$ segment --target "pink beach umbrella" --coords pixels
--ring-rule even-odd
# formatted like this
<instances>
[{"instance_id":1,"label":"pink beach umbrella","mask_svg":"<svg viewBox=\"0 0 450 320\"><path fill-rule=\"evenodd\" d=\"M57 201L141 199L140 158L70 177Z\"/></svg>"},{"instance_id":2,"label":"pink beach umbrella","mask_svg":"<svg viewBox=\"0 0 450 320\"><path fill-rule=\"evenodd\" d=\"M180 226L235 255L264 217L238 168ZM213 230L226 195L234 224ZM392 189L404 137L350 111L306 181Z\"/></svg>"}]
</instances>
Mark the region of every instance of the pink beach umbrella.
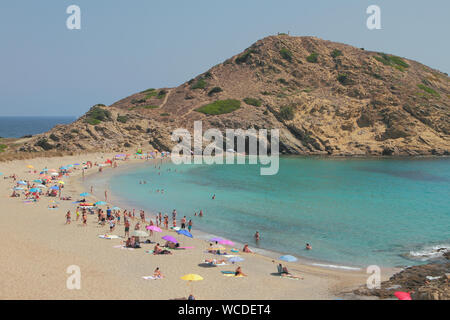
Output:
<instances>
[{"instance_id":1,"label":"pink beach umbrella","mask_svg":"<svg viewBox=\"0 0 450 320\"><path fill-rule=\"evenodd\" d=\"M234 242L230 241L232 240L227 240L225 239L218 242L223 245L230 245L230 246L234 245Z\"/></svg>"},{"instance_id":2,"label":"pink beach umbrella","mask_svg":"<svg viewBox=\"0 0 450 320\"><path fill-rule=\"evenodd\" d=\"M167 235L161 238L163 239L173 243L178 243L178 241L173 237L169 235Z\"/></svg>"},{"instance_id":3,"label":"pink beach umbrella","mask_svg":"<svg viewBox=\"0 0 450 320\"><path fill-rule=\"evenodd\" d=\"M159 227L152 225L151 226L147 226L146 229L149 230L157 232L162 232L162 231Z\"/></svg>"},{"instance_id":4,"label":"pink beach umbrella","mask_svg":"<svg viewBox=\"0 0 450 320\"><path fill-rule=\"evenodd\" d=\"M406 292L404 292L398 291L393 294L400 300L412 300L410 293Z\"/></svg>"}]
</instances>

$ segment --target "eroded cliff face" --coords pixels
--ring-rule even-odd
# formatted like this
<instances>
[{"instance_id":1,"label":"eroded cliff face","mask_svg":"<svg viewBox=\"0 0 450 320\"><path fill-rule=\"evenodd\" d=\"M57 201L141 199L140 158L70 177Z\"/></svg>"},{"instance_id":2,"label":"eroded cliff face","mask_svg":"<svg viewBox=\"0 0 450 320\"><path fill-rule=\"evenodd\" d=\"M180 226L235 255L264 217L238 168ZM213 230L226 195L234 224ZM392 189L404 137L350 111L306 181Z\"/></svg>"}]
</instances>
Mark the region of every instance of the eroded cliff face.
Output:
<instances>
[{"instance_id":1,"label":"eroded cliff face","mask_svg":"<svg viewBox=\"0 0 450 320\"><path fill-rule=\"evenodd\" d=\"M150 89L125 98L109 106L97 106L74 123L56 127L49 132L22 141L8 148L8 152L34 152L46 150L69 152L108 150L119 150L138 147L170 150L175 143L171 139L171 132L178 127L192 130L194 121L203 120L203 130L210 128L227 129L280 129L280 152L293 154L328 155L340 156L345 155L448 155L450 151L450 94L449 77L445 74L414 61L386 54L367 51L344 44L327 41L312 37L292 37L285 35L267 37L258 41L246 50L176 88ZM221 100L236 99L241 107L231 112L214 115L197 111L202 106Z\"/></svg>"}]
</instances>

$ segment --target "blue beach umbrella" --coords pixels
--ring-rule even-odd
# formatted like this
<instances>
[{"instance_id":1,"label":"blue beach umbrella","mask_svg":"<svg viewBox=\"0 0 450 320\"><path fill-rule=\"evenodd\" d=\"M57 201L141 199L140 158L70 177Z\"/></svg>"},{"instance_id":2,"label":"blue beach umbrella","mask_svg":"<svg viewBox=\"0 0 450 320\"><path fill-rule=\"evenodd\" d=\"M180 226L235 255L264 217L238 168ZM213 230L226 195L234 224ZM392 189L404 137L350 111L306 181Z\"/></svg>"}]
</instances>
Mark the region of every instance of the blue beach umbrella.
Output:
<instances>
[{"instance_id":1,"label":"blue beach umbrella","mask_svg":"<svg viewBox=\"0 0 450 320\"><path fill-rule=\"evenodd\" d=\"M234 257L233 257L227 260L232 263L233 263L245 261L243 260L245 259L238 256Z\"/></svg>"},{"instance_id":2,"label":"blue beach umbrella","mask_svg":"<svg viewBox=\"0 0 450 320\"><path fill-rule=\"evenodd\" d=\"M42 183L42 180L38 179L34 180L33 181L33 182L40 183Z\"/></svg>"},{"instance_id":3,"label":"blue beach umbrella","mask_svg":"<svg viewBox=\"0 0 450 320\"><path fill-rule=\"evenodd\" d=\"M70 168L75 167L73 166L75 165L71 164L66 167Z\"/></svg>"},{"instance_id":4,"label":"blue beach umbrella","mask_svg":"<svg viewBox=\"0 0 450 320\"><path fill-rule=\"evenodd\" d=\"M22 185L26 185L28 184L24 181L20 181L16 184Z\"/></svg>"},{"instance_id":5,"label":"blue beach umbrella","mask_svg":"<svg viewBox=\"0 0 450 320\"><path fill-rule=\"evenodd\" d=\"M2 171L1 173L0 171L0 176L3 175Z\"/></svg>"},{"instance_id":6,"label":"blue beach umbrella","mask_svg":"<svg viewBox=\"0 0 450 320\"><path fill-rule=\"evenodd\" d=\"M40 189L38 188L34 188L30 189L30 191L31 193L40 192Z\"/></svg>"},{"instance_id":7,"label":"blue beach umbrella","mask_svg":"<svg viewBox=\"0 0 450 320\"><path fill-rule=\"evenodd\" d=\"M95 205L97 206L102 205L106 205L107 203L103 201L98 201L100 202L96 202Z\"/></svg>"},{"instance_id":8,"label":"blue beach umbrella","mask_svg":"<svg viewBox=\"0 0 450 320\"><path fill-rule=\"evenodd\" d=\"M74 166L79 166L80 164L79 163L75 163Z\"/></svg>"},{"instance_id":9,"label":"blue beach umbrella","mask_svg":"<svg viewBox=\"0 0 450 320\"><path fill-rule=\"evenodd\" d=\"M177 233L180 234L184 235L188 237L193 238L192 234L186 230L185 230L181 229L183 230L178 230Z\"/></svg>"},{"instance_id":10,"label":"blue beach umbrella","mask_svg":"<svg viewBox=\"0 0 450 320\"><path fill-rule=\"evenodd\" d=\"M24 188L22 187L15 187L14 190L24 190Z\"/></svg>"},{"instance_id":11,"label":"blue beach umbrella","mask_svg":"<svg viewBox=\"0 0 450 320\"><path fill-rule=\"evenodd\" d=\"M83 197L90 196L90 194L86 192L82 193L79 195Z\"/></svg>"},{"instance_id":12,"label":"blue beach umbrella","mask_svg":"<svg viewBox=\"0 0 450 320\"><path fill-rule=\"evenodd\" d=\"M61 189L57 186L53 186L49 189L54 190L58 190Z\"/></svg>"},{"instance_id":13,"label":"blue beach umbrella","mask_svg":"<svg viewBox=\"0 0 450 320\"><path fill-rule=\"evenodd\" d=\"M116 206L112 208L110 209L112 210L116 210L114 211L120 210L122 209Z\"/></svg>"},{"instance_id":14,"label":"blue beach umbrella","mask_svg":"<svg viewBox=\"0 0 450 320\"><path fill-rule=\"evenodd\" d=\"M279 259L283 261L289 262L293 262L298 260L297 258L291 255L282 255L284 256L280 256Z\"/></svg>"},{"instance_id":15,"label":"blue beach umbrella","mask_svg":"<svg viewBox=\"0 0 450 320\"><path fill-rule=\"evenodd\" d=\"M61 169L59 170L68 170L68 167L64 166L59 168Z\"/></svg>"}]
</instances>

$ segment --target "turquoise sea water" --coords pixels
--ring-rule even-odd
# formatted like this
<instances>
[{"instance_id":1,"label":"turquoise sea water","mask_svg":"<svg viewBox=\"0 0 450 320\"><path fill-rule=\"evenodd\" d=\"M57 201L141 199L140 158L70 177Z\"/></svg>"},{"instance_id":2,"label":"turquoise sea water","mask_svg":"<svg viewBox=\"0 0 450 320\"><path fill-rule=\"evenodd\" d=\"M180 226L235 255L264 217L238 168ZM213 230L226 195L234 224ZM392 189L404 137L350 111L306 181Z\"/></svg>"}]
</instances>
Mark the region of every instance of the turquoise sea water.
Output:
<instances>
[{"instance_id":1,"label":"turquoise sea water","mask_svg":"<svg viewBox=\"0 0 450 320\"><path fill-rule=\"evenodd\" d=\"M110 176L106 182L112 192L138 208L142 207L151 212L171 213L176 208L179 219L184 215L193 220L195 228L253 246L349 266L366 266L372 264L388 267L418 264L434 256L433 248L449 247L450 239L450 159L407 160L403 159L362 160L358 159L337 160L314 158L285 157L280 160L279 174L272 176L261 176L258 165L183 165L163 164L160 170L152 165L135 168L121 174ZM261 239L258 245L254 244L253 235L257 229L261 233ZM205 214L204 218L193 217L201 208ZM304 248L306 242L312 244L313 250L307 252ZM165 189L164 194L157 193L155 189ZM148 184L139 184L140 180L146 180ZM216 199L212 200L212 194L216 194Z\"/></svg>"}]
</instances>

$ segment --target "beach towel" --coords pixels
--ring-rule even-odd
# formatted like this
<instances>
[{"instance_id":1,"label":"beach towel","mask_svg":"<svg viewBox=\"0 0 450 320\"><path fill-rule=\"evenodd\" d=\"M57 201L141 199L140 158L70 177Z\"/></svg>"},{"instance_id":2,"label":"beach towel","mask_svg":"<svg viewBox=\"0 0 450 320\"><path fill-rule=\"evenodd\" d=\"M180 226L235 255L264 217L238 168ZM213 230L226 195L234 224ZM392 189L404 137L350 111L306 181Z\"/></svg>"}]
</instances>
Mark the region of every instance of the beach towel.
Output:
<instances>
[{"instance_id":1,"label":"beach towel","mask_svg":"<svg viewBox=\"0 0 450 320\"><path fill-rule=\"evenodd\" d=\"M148 254L153 254L154 252L154 250L148 250L144 252Z\"/></svg>"},{"instance_id":2,"label":"beach towel","mask_svg":"<svg viewBox=\"0 0 450 320\"><path fill-rule=\"evenodd\" d=\"M245 277L242 275L235 276L233 272L233 274L230 274L226 273L228 274L223 274L223 276L230 277Z\"/></svg>"},{"instance_id":3,"label":"beach towel","mask_svg":"<svg viewBox=\"0 0 450 320\"><path fill-rule=\"evenodd\" d=\"M303 280L299 278L296 278L296 277L289 275L285 275L287 276L280 276L280 278L285 278L295 280Z\"/></svg>"},{"instance_id":4,"label":"beach towel","mask_svg":"<svg viewBox=\"0 0 450 320\"><path fill-rule=\"evenodd\" d=\"M159 280L163 278L151 276L143 276L142 278L146 280Z\"/></svg>"},{"instance_id":5,"label":"beach towel","mask_svg":"<svg viewBox=\"0 0 450 320\"><path fill-rule=\"evenodd\" d=\"M120 237L116 235L98 235L99 238L106 239L119 239Z\"/></svg>"},{"instance_id":6,"label":"beach towel","mask_svg":"<svg viewBox=\"0 0 450 320\"><path fill-rule=\"evenodd\" d=\"M240 251L236 249L231 249L231 252L236 253L238 253Z\"/></svg>"}]
</instances>

